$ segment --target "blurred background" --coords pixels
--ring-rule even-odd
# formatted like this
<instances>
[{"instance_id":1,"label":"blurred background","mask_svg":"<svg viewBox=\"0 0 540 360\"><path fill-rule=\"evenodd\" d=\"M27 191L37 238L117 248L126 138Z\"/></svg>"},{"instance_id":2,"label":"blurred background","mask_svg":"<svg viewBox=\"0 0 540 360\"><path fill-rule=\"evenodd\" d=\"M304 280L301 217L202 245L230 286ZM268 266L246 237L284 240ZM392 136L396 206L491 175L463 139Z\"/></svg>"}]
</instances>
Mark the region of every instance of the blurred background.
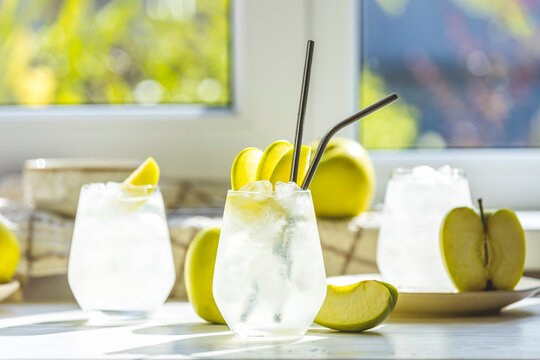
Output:
<instances>
[{"instance_id":1,"label":"blurred background","mask_svg":"<svg viewBox=\"0 0 540 360\"><path fill-rule=\"evenodd\" d=\"M390 89L400 94L404 100L401 106L387 109L387 120L380 121L381 114L376 114L362 123L361 141L370 148L493 148L536 147L540 146L540 83L540 44L540 1L469 1L455 0L419 1L382 1L363 1L361 9L361 67L360 88L361 104L366 105Z\"/></svg>"},{"instance_id":2,"label":"blurred background","mask_svg":"<svg viewBox=\"0 0 540 360\"><path fill-rule=\"evenodd\" d=\"M484 148L537 147L540 143L539 83L540 37L540 3L536 1L391 0L362 1L358 8L359 58L358 96L360 105L366 106L390 91L400 93L403 102L367 119L361 125L358 137L366 147L376 149L429 148ZM74 1L66 0L47 0L36 3L30 0L5 0L0 2L0 104L30 106L72 105L171 104L202 105L206 107L229 107L234 103L232 87L232 58L233 54L231 2L227 0L143 0L139 1L111 0Z\"/></svg>"},{"instance_id":3,"label":"blurred background","mask_svg":"<svg viewBox=\"0 0 540 360\"><path fill-rule=\"evenodd\" d=\"M391 169L399 166L450 165L466 170L473 197L483 196L488 207L507 207L519 210L523 224L540 250L540 185L540 1L532 0L305 0L41 0L0 0L0 215L16 229L24 254L20 268L21 279L34 285L25 298L41 298L45 292L68 294L65 274L80 183L124 179L143 158L154 156L164 174L160 183L168 210L169 226L179 273L173 296L184 298L182 266L186 248L197 230L219 223L234 156L244 148L254 146L263 149L277 139L293 141L307 39L316 40L304 139L305 145L320 138L331 125L394 91L401 100L342 131L339 135L359 141L367 150L375 168L376 188L374 210L380 210ZM357 218L320 220L319 225L328 274L374 272L379 213L370 211ZM540 272L540 259L528 259L528 270ZM61 277L55 284L45 281L51 277Z\"/></svg>"},{"instance_id":4,"label":"blurred background","mask_svg":"<svg viewBox=\"0 0 540 360\"><path fill-rule=\"evenodd\" d=\"M227 106L231 104L230 1L190 0L173 1L159 0L129 1L121 0L95 0L87 1L51 0L37 2L25 0L9 1L0 1L0 38L2 57L0 61L0 104L5 105L70 105L93 104L203 104L207 106Z\"/></svg>"},{"instance_id":5,"label":"blurred background","mask_svg":"<svg viewBox=\"0 0 540 360\"><path fill-rule=\"evenodd\" d=\"M234 154L248 146L262 147L277 139L293 139L305 42L309 37L316 41L313 79L307 115L306 143L318 139L332 124L392 92L399 93L401 101L369 117L342 134L357 140L371 152L377 172L377 200L383 200L385 183L393 166L436 165L450 164L465 168L471 178L473 193L487 192L498 206L508 203L523 209L535 209L540 201L540 190L532 184L540 178L540 171L530 171L540 163L540 66L540 2L528 0L415 0L350 0L331 5L319 0L266 4L262 1L204 0L45 0L37 3L30 0L0 0L0 175L19 172L25 159L48 157L82 157L143 159L150 154L156 157L165 174L178 178L205 179L226 182ZM495 177L509 189L528 188L529 194L516 191L503 195L489 179Z\"/></svg>"}]
</instances>

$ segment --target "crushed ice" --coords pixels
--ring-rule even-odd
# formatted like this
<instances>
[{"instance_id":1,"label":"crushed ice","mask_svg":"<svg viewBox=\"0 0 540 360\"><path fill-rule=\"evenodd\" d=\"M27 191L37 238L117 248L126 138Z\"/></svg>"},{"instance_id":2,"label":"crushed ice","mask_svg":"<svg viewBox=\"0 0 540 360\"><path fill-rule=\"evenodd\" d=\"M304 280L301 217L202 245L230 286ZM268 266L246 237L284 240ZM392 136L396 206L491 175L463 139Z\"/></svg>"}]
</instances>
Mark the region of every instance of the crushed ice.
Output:
<instances>
[{"instance_id":1,"label":"crushed ice","mask_svg":"<svg viewBox=\"0 0 540 360\"><path fill-rule=\"evenodd\" d=\"M410 172L401 174L394 180L401 181L432 184L451 184L464 179L460 174L459 169L453 168L449 165L445 165L436 169L425 165L412 168Z\"/></svg>"},{"instance_id":2,"label":"crushed ice","mask_svg":"<svg viewBox=\"0 0 540 360\"><path fill-rule=\"evenodd\" d=\"M271 182L267 180L259 180L261 181L257 181L249 183L243 186L239 191L246 192L273 192L273 187Z\"/></svg>"},{"instance_id":3,"label":"crushed ice","mask_svg":"<svg viewBox=\"0 0 540 360\"><path fill-rule=\"evenodd\" d=\"M277 193L283 194L295 192L302 191L302 190L296 183L292 182L285 183L280 181L276 182L275 191Z\"/></svg>"}]
</instances>

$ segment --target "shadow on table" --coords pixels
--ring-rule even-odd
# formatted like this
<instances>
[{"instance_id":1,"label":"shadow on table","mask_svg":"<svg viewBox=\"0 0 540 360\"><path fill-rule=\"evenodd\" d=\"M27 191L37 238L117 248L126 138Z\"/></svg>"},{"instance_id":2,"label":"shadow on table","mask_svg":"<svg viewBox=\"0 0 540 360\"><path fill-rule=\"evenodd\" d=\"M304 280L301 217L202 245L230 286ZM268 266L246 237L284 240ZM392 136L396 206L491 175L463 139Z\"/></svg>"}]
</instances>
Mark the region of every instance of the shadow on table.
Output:
<instances>
[{"instance_id":1,"label":"shadow on table","mask_svg":"<svg viewBox=\"0 0 540 360\"><path fill-rule=\"evenodd\" d=\"M1 307L0 308L0 318L5 317L7 317L6 318L17 314L17 312L9 308Z\"/></svg>"},{"instance_id":2,"label":"shadow on table","mask_svg":"<svg viewBox=\"0 0 540 360\"><path fill-rule=\"evenodd\" d=\"M223 332L228 332L229 330L228 326L225 325L195 322L197 323L186 323L176 324L157 326L152 326L143 328L139 328L131 331L136 334L147 335L181 335L210 333Z\"/></svg>"},{"instance_id":3,"label":"shadow on table","mask_svg":"<svg viewBox=\"0 0 540 360\"><path fill-rule=\"evenodd\" d=\"M183 338L159 344L133 348L111 353L106 355L127 355L145 357L160 355L178 355L214 358L216 357L249 358L253 356L253 351L257 351L257 354L267 358L284 358L298 357L302 358L323 357L347 357L358 356L358 349L362 349L362 356L379 356L391 355L393 351L391 343L382 335L376 332L354 333L340 333L329 329L313 328L304 337L280 340L262 338L246 339L235 336L223 325L218 325L195 323L159 326L137 329L132 332L139 334L152 335L177 335ZM385 349L382 355L381 349Z\"/></svg>"},{"instance_id":4,"label":"shadow on table","mask_svg":"<svg viewBox=\"0 0 540 360\"><path fill-rule=\"evenodd\" d=\"M421 323L428 324L432 323L457 324L493 324L509 322L524 318L537 316L538 312L528 311L525 306L521 308L508 311L490 313L468 316L448 316L438 317L434 316L402 315L396 316L394 315L386 322L391 323Z\"/></svg>"},{"instance_id":5,"label":"shadow on table","mask_svg":"<svg viewBox=\"0 0 540 360\"><path fill-rule=\"evenodd\" d=\"M73 304L65 304L51 305L43 304L35 305L37 304L15 303L2 303L0 306L0 319L6 318L24 316L44 314L52 312L60 312L71 311L79 308Z\"/></svg>"},{"instance_id":6,"label":"shadow on table","mask_svg":"<svg viewBox=\"0 0 540 360\"><path fill-rule=\"evenodd\" d=\"M0 336L30 336L52 334L77 331L88 330L103 328L104 327L99 327L87 325L87 319L82 320L69 320L63 321L41 322L0 328Z\"/></svg>"}]
</instances>

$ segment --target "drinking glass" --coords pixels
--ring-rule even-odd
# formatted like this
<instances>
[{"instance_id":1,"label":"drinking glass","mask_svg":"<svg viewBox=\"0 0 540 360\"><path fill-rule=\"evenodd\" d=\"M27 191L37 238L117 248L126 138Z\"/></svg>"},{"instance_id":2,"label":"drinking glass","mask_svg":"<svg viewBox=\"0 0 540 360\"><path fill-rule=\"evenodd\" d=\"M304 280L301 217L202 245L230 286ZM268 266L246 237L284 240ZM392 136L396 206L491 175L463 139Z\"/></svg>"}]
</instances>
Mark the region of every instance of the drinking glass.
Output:
<instances>
[{"instance_id":1,"label":"drinking glass","mask_svg":"<svg viewBox=\"0 0 540 360\"><path fill-rule=\"evenodd\" d=\"M175 273L170 241L162 197L159 188L132 186L127 190L124 184L112 183L85 184L81 189L69 259L68 274L69 285L78 303L84 311L89 312L91 321L114 320L126 320L143 318L164 303L170 292L175 280Z\"/></svg>"},{"instance_id":2,"label":"drinking glass","mask_svg":"<svg viewBox=\"0 0 540 360\"><path fill-rule=\"evenodd\" d=\"M223 317L233 332L240 336L295 337L304 335L312 323L324 300L326 293L326 279L322 253L310 190L299 190L267 192L228 191L214 274L213 292L216 303Z\"/></svg>"},{"instance_id":3,"label":"drinking glass","mask_svg":"<svg viewBox=\"0 0 540 360\"><path fill-rule=\"evenodd\" d=\"M377 258L377 265L384 279L400 288L404 288L443 291L451 291L455 289L447 273L440 249L440 226L445 215L453 208L463 206L472 206L469 184L464 171L446 166L436 170L425 165L411 169L398 168L394 170L387 186L383 218L378 239Z\"/></svg>"}]
</instances>

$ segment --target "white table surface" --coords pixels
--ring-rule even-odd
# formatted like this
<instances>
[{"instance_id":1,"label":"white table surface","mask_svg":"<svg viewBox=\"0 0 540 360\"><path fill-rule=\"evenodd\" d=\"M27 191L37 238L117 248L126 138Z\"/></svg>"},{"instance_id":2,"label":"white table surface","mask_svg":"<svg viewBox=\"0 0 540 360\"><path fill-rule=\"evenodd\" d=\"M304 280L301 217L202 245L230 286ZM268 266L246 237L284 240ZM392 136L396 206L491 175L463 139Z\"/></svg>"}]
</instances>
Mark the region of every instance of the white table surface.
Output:
<instances>
[{"instance_id":1,"label":"white table surface","mask_svg":"<svg viewBox=\"0 0 540 360\"><path fill-rule=\"evenodd\" d=\"M86 325L84 313L74 304L0 304L0 359L26 359L30 358L63 359L121 359L250 358L303 358L457 358L461 359L540 358L540 298L523 300L507 308L499 315L465 318L435 319L391 319L373 330L358 334L341 333L314 326L303 339L292 342L277 342L261 340L248 341L237 338L225 326L206 324L196 316L188 303L168 303L151 319L140 323L122 326L94 327Z\"/></svg>"}]
</instances>

